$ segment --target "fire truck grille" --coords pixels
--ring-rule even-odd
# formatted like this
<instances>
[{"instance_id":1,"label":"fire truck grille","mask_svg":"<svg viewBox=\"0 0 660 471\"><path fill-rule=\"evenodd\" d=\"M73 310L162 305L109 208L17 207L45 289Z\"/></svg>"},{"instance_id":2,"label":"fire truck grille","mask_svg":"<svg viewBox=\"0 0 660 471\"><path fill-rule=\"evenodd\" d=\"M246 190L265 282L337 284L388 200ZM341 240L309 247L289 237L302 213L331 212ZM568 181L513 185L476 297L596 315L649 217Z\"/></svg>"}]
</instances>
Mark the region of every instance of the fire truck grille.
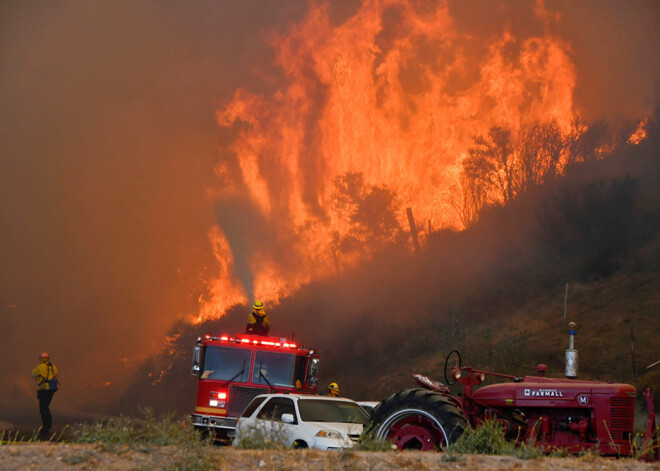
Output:
<instances>
[{"instance_id":1,"label":"fire truck grille","mask_svg":"<svg viewBox=\"0 0 660 471\"><path fill-rule=\"evenodd\" d=\"M237 417L241 415L253 398L260 394L267 393L269 388L256 388L230 385L229 390L228 407L227 405L228 416Z\"/></svg>"},{"instance_id":2,"label":"fire truck grille","mask_svg":"<svg viewBox=\"0 0 660 471\"><path fill-rule=\"evenodd\" d=\"M630 431L633 429L634 415L634 398L620 397L610 397L610 403L611 407L610 412L610 426L612 430L621 431Z\"/></svg>"}]
</instances>

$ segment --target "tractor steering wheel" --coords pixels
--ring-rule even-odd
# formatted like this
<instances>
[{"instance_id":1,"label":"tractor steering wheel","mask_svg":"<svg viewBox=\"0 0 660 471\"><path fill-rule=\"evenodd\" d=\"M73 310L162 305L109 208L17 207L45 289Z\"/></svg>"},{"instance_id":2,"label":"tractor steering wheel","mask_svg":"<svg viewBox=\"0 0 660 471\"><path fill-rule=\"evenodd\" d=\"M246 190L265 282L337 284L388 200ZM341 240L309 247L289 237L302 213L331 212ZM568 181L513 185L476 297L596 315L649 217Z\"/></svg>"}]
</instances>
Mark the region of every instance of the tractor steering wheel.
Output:
<instances>
[{"instance_id":1,"label":"tractor steering wheel","mask_svg":"<svg viewBox=\"0 0 660 471\"><path fill-rule=\"evenodd\" d=\"M456 368L460 368L462 364L460 352L457 350L453 350L448 353L445 361L444 370L444 375L445 383L450 386L455 384L457 381L451 373Z\"/></svg>"}]
</instances>

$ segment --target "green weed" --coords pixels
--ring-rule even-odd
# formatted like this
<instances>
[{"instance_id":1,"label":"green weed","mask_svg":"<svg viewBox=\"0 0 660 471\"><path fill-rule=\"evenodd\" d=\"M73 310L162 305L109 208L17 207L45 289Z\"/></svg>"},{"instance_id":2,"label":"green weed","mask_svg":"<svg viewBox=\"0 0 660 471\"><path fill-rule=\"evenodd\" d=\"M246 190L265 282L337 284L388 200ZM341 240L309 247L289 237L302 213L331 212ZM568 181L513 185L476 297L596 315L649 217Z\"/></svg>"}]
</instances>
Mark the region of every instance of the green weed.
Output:
<instances>
[{"instance_id":1,"label":"green weed","mask_svg":"<svg viewBox=\"0 0 660 471\"><path fill-rule=\"evenodd\" d=\"M211 443L210 439L202 440L199 432L194 429L189 419L176 419L174 413L159 418L155 417L151 409L143 409L144 419L136 419L125 417L104 421L97 421L91 424L77 424L73 430L73 443L93 443L99 445L101 449L114 452L120 454L131 450L148 451L160 446L175 446L187 451L193 451Z\"/></svg>"},{"instance_id":2,"label":"green weed","mask_svg":"<svg viewBox=\"0 0 660 471\"><path fill-rule=\"evenodd\" d=\"M33 431L31 438L27 439L17 431L6 431L0 432L0 446L7 445L14 445L22 443L43 442L57 442L62 441L62 437L69 428L67 424L60 432L59 434L53 433L47 437L39 438L42 434L42 428L40 427L36 430Z\"/></svg>"},{"instance_id":3,"label":"green weed","mask_svg":"<svg viewBox=\"0 0 660 471\"><path fill-rule=\"evenodd\" d=\"M465 460L465 458L463 455L455 453L451 451L448 450L443 453L441 460L443 462L456 462Z\"/></svg>"},{"instance_id":4,"label":"green weed","mask_svg":"<svg viewBox=\"0 0 660 471\"><path fill-rule=\"evenodd\" d=\"M376 438L376 437L370 434L363 434L358 441L351 450L360 451L390 451L395 447L390 440Z\"/></svg>"},{"instance_id":5,"label":"green weed","mask_svg":"<svg viewBox=\"0 0 660 471\"><path fill-rule=\"evenodd\" d=\"M214 463L212 457L204 451L212 442L212 436L202 439L201 432L195 430L189 419L176 419L174 412L156 419L151 409L143 409L144 419L138 419L123 417L106 421L100 421L90 424L77 424L73 430L73 443L94 443L102 450L121 454L131 451L150 453L156 452L159 457L158 469L184 470L207 470L214 469ZM71 460L81 462L88 458L84 455L70 457ZM160 447L168 447L169 451L161 453L156 451Z\"/></svg>"},{"instance_id":6,"label":"green weed","mask_svg":"<svg viewBox=\"0 0 660 471\"><path fill-rule=\"evenodd\" d=\"M14 445L23 442L24 438L20 436L18 431L13 432L10 430L8 431L4 431L0 432L0 446L5 445Z\"/></svg>"},{"instance_id":7,"label":"green weed","mask_svg":"<svg viewBox=\"0 0 660 471\"><path fill-rule=\"evenodd\" d=\"M468 454L511 455L524 459L530 459L538 457L543 453L532 444L521 444L517 445L513 442L506 439L502 425L496 420L489 420L482 423L479 427L467 429L459 439L458 441L448 447L447 451L451 453Z\"/></svg>"},{"instance_id":8,"label":"green weed","mask_svg":"<svg viewBox=\"0 0 660 471\"><path fill-rule=\"evenodd\" d=\"M653 446L652 440L645 446L645 434L642 432L638 432L631 438L632 458L637 459L638 460L653 456L656 449L660 447L660 445ZM660 427L656 427L656 433L660 434Z\"/></svg>"},{"instance_id":9,"label":"green weed","mask_svg":"<svg viewBox=\"0 0 660 471\"><path fill-rule=\"evenodd\" d=\"M560 458L572 456L571 455L565 448L555 448L550 452L549 456L552 457L558 457Z\"/></svg>"}]
</instances>

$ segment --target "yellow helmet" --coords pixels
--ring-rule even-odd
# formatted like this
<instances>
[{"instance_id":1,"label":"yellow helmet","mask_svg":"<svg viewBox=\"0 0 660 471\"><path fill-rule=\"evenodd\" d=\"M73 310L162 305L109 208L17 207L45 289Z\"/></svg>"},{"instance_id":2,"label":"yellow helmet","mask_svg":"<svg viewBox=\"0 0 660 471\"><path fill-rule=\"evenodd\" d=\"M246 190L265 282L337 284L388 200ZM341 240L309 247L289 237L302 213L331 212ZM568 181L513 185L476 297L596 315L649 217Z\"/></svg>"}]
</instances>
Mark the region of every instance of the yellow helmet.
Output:
<instances>
[{"instance_id":1,"label":"yellow helmet","mask_svg":"<svg viewBox=\"0 0 660 471\"><path fill-rule=\"evenodd\" d=\"M258 300L253 304L253 308L255 311L262 310L265 308L265 307L263 302L259 300Z\"/></svg>"},{"instance_id":2,"label":"yellow helmet","mask_svg":"<svg viewBox=\"0 0 660 471\"><path fill-rule=\"evenodd\" d=\"M330 393L339 394L339 387L337 383L333 382L328 385L328 389Z\"/></svg>"}]
</instances>

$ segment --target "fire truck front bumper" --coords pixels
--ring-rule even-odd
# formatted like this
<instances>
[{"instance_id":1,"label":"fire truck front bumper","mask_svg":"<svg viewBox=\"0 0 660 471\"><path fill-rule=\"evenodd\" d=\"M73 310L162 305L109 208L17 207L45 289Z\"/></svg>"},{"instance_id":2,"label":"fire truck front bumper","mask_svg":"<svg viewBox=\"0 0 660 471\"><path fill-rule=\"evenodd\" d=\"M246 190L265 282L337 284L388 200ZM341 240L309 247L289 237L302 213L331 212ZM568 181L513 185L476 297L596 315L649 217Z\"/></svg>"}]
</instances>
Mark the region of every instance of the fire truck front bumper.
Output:
<instances>
[{"instance_id":1,"label":"fire truck front bumper","mask_svg":"<svg viewBox=\"0 0 660 471\"><path fill-rule=\"evenodd\" d=\"M194 426L196 427L207 428L222 429L234 431L236 427L237 418L227 417L221 417L206 415L196 414L192 414L191 418Z\"/></svg>"}]
</instances>

